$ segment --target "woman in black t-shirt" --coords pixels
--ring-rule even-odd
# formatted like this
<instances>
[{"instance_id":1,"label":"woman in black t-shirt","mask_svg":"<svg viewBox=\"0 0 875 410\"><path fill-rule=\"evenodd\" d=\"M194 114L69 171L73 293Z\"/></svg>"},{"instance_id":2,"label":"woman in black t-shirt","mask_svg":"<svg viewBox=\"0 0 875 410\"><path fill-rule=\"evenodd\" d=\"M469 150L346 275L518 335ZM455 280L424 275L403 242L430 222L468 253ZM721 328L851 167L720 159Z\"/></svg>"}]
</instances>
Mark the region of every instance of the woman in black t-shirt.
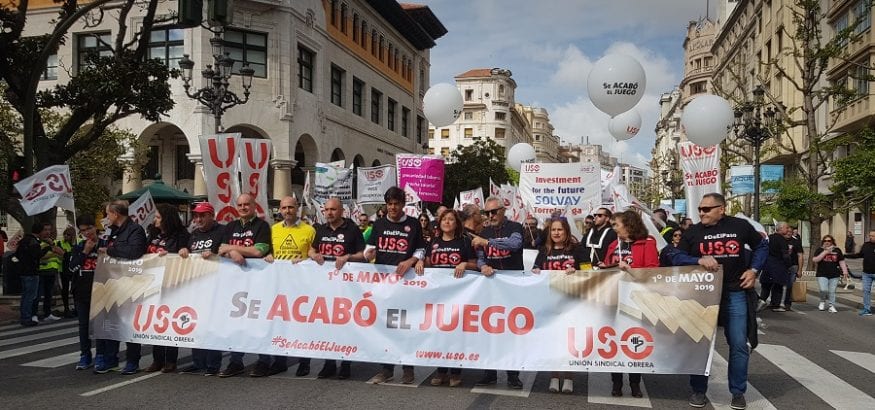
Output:
<instances>
[{"instance_id":1,"label":"woman in black t-shirt","mask_svg":"<svg viewBox=\"0 0 875 410\"><path fill-rule=\"evenodd\" d=\"M544 245L540 248L532 269L532 273L539 274L541 270L553 270L564 271L567 275L575 272L581 261L575 258L576 241L574 241L566 218L560 217L549 220L546 226L546 239ZM560 392L560 379L562 380L561 389L562 393L573 393L573 372L552 372L549 387L550 392L556 393Z\"/></svg>"},{"instance_id":2,"label":"woman in black t-shirt","mask_svg":"<svg viewBox=\"0 0 875 410\"><path fill-rule=\"evenodd\" d=\"M461 278L467 269L476 270L476 255L473 249L470 238L466 235L460 218L456 212L448 209L438 216L440 235L434 236L426 249L425 259L417 262L414 269L418 275L423 275L425 267L446 268L454 268L454 277ZM455 367L451 370L442 366L431 380L430 384L437 387L447 382L451 388L461 385L461 368Z\"/></svg>"},{"instance_id":3,"label":"woman in black t-shirt","mask_svg":"<svg viewBox=\"0 0 875 410\"><path fill-rule=\"evenodd\" d=\"M819 311L824 311L827 299L829 303L828 311L831 313L837 313L835 306L835 296L840 274L847 280L848 274L848 269L842 252L835 244L835 240L830 234L823 237L821 247L815 250L813 260L817 265L816 276L820 289L820 295L821 299L818 306Z\"/></svg>"},{"instance_id":4,"label":"woman in black t-shirt","mask_svg":"<svg viewBox=\"0 0 875 410\"><path fill-rule=\"evenodd\" d=\"M180 249L188 246L190 235L180 218L178 210L175 206L168 204L158 204L156 214L150 232L146 253L156 253L163 256L169 253L178 253ZM149 372L161 371L163 373L171 373L177 370L178 347L172 346L161 346L157 345L153 347L153 363L144 371Z\"/></svg>"}]
</instances>

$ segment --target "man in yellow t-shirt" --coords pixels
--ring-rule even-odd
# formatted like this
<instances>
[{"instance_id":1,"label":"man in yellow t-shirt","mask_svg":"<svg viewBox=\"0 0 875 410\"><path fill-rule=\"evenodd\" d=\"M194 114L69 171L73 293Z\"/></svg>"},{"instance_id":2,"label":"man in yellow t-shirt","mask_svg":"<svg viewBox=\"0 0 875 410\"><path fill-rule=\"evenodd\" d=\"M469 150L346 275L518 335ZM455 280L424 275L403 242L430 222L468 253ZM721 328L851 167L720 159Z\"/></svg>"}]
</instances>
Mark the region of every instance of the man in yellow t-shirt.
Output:
<instances>
[{"instance_id":1,"label":"man in yellow t-shirt","mask_svg":"<svg viewBox=\"0 0 875 410\"><path fill-rule=\"evenodd\" d=\"M280 214L284 217L282 221L275 224L271 227L272 245L272 255L273 259L282 260L289 260L296 262L307 258L309 250L315 236L315 229L311 226L298 218L298 210L299 206L297 201L294 197L286 196L280 202Z\"/></svg>"},{"instance_id":2,"label":"man in yellow t-shirt","mask_svg":"<svg viewBox=\"0 0 875 410\"><path fill-rule=\"evenodd\" d=\"M299 219L298 214L299 205L295 197L287 196L280 201L280 210L283 220L271 226L272 248L272 253L264 258L270 263L274 260L289 260L296 263L308 257L308 253L315 237L315 229L305 222ZM286 371L288 367L286 356L277 356L259 355L259 362L253 371L253 375L257 377L271 375ZM310 358L300 358L296 376L301 377L308 375L310 370ZM269 363L273 358L273 364Z\"/></svg>"}]
</instances>

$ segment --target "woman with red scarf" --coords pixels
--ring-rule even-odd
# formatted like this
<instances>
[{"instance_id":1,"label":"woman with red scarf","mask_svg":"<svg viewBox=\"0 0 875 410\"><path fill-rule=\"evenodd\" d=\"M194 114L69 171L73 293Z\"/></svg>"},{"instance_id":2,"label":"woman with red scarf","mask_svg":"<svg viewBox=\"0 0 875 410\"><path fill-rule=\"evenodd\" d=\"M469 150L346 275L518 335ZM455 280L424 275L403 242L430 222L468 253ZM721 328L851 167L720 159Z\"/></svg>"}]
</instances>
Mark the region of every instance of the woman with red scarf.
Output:
<instances>
[{"instance_id":1,"label":"woman with red scarf","mask_svg":"<svg viewBox=\"0 0 875 410\"><path fill-rule=\"evenodd\" d=\"M649 235L646 226L638 213L632 210L628 210L613 215L612 226L617 235L617 240L609 244L606 256L606 261L600 264L601 267L610 267L617 266L621 269L659 267L659 255L655 239ZM641 373L629 373L629 380L632 397L639 398L643 396L640 387ZM623 373L612 373L612 396L618 397L622 396Z\"/></svg>"}]
</instances>

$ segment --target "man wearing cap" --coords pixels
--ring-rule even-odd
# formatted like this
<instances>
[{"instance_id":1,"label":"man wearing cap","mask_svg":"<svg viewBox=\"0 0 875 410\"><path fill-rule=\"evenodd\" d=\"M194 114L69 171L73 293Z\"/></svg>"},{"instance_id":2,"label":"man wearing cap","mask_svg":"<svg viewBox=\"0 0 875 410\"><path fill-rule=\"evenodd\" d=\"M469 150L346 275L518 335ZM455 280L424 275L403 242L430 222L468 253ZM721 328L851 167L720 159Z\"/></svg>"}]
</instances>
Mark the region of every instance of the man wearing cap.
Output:
<instances>
[{"instance_id":1,"label":"man wearing cap","mask_svg":"<svg viewBox=\"0 0 875 410\"><path fill-rule=\"evenodd\" d=\"M207 202L201 202L194 205L192 220L194 228L190 236L189 244L178 251L179 257L186 258L191 254L197 254L206 259L218 254L219 248L221 244L224 226L215 221L213 206ZM199 374L210 376L218 374L221 366L222 351L200 349L195 348L191 350L193 364L181 370L180 373Z\"/></svg>"},{"instance_id":2,"label":"man wearing cap","mask_svg":"<svg viewBox=\"0 0 875 410\"><path fill-rule=\"evenodd\" d=\"M280 200L280 213L283 220L271 226L272 248L272 253L266 256L265 260L271 263L275 260L288 260L296 263L307 257L309 251L315 235L315 229L299 219L298 214L299 205L297 199L289 195ZM259 359L250 375L252 377L264 377L288 371L287 356L275 356L259 354ZM296 376L302 377L308 375L310 371L310 358L300 358Z\"/></svg>"},{"instance_id":3,"label":"man wearing cap","mask_svg":"<svg viewBox=\"0 0 875 410\"><path fill-rule=\"evenodd\" d=\"M367 262L363 254L365 247L365 240L361 231L352 220L343 217L343 208L339 198L331 197L324 203L324 210L326 223L319 225L316 230L315 238L309 252L309 257L314 260L317 264L321 265L328 261L333 261L335 269L340 269L348 262ZM327 359L322 369L318 374L317 378L330 378L336 374L339 379L350 379L350 361L341 361L339 374L335 360ZM359 218L363 217L367 222L367 216L363 214Z\"/></svg>"},{"instance_id":4,"label":"man wearing cap","mask_svg":"<svg viewBox=\"0 0 875 410\"><path fill-rule=\"evenodd\" d=\"M246 265L246 258L262 258L270 253L271 241L270 224L257 217L255 210L255 198L249 194L242 194L237 199L235 206L240 219L230 222L225 228L221 245L218 250L219 255L230 259L238 265ZM243 358L244 352L231 352L229 365L220 373L218 377L230 377L244 372Z\"/></svg>"}]
</instances>

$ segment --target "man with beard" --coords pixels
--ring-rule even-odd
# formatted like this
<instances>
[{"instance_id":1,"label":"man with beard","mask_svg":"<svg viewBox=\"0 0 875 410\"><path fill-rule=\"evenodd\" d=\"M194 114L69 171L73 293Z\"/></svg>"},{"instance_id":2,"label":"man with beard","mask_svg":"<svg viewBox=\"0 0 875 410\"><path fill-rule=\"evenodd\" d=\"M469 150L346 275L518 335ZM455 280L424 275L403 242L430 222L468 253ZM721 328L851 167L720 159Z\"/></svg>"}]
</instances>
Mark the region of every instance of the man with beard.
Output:
<instances>
[{"instance_id":1,"label":"man with beard","mask_svg":"<svg viewBox=\"0 0 875 410\"><path fill-rule=\"evenodd\" d=\"M478 260L477 264L484 276L490 277L498 270L523 270L523 229L522 225L506 218L502 200L497 197L490 197L485 202L485 207L483 214L489 218L489 226L481 231L481 236L475 236L472 242L473 247L485 250L481 253L478 252ZM519 370L507 370L507 386L512 389L522 389L523 384L519 378ZM478 386L494 385L497 380L497 370L486 370L483 378L474 384Z\"/></svg>"},{"instance_id":2,"label":"man with beard","mask_svg":"<svg viewBox=\"0 0 875 410\"><path fill-rule=\"evenodd\" d=\"M594 268L603 267L606 256L608 246L616 240L617 236L610 225L610 220L612 215L611 211L606 208L599 208L593 215L594 219L592 229L586 234L582 246L577 247L577 251L581 253L577 255L576 259L582 261L588 261Z\"/></svg>"}]
</instances>

